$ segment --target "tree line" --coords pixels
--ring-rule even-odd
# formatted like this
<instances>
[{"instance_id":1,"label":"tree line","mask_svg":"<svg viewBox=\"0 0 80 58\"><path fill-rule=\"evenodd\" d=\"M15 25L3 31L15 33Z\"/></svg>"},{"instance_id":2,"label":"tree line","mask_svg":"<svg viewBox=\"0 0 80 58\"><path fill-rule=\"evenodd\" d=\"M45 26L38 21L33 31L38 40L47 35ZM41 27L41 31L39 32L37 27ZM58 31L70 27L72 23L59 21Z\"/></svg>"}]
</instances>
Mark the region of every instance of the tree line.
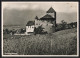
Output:
<instances>
[{"instance_id":1,"label":"tree line","mask_svg":"<svg viewBox=\"0 0 80 58\"><path fill-rule=\"evenodd\" d=\"M16 30L14 29L10 30L6 28L6 29L3 30L3 34L12 34L12 35L16 33L22 33L26 32L26 29L21 28L21 29Z\"/></svg>"},{"instance_id":2,"label":"tree line","mask_svg":"<svg viewBox=\"0 0 80 58\"><path fill-rule=\"evenodd\" d=\"M68 23L63 20L62 19L61 23L55 25L57 26L54 28L56 28L55 32L58 31L67 29L76 28L77 26L77 22ZM26 29L20 28L22 29L16 30L12 29L14 30L9 30L7 29L3 30L3 34L13 34L18 33L22 33L26 32ZM39 28L34 28L34 34L47 34L47 32L44 32L43 29L45 29L41 26L37 27Z\"/></svg>"}]
</instances>

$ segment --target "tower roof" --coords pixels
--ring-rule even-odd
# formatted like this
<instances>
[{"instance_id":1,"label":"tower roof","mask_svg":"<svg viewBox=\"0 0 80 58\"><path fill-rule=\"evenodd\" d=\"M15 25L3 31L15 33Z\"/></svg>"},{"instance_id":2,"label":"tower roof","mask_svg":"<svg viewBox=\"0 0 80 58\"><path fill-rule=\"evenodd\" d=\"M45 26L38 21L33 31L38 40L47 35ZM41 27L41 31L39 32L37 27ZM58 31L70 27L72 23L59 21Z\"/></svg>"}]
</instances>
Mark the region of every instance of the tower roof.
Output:
<instances>
[{"instance_id":1,"label":"tower roof","mask_svg":"<svg viewBox=\"0 0 80 58\"><path fill-rule=\"evenodd\" d=\"M51 15L47 14L46 15L41 18L41 19L44 18L53 18Z\"/></svg>"},{"instance_id":2,"label":"tower roof","mask_svg":"<svg viewBox=\"0 0 80 58\"><path fill-rule=\"evenodd\" d=\"M47 12L48 13L52 13L56 11L51 7Z\"/></svg>"}]
</instances>

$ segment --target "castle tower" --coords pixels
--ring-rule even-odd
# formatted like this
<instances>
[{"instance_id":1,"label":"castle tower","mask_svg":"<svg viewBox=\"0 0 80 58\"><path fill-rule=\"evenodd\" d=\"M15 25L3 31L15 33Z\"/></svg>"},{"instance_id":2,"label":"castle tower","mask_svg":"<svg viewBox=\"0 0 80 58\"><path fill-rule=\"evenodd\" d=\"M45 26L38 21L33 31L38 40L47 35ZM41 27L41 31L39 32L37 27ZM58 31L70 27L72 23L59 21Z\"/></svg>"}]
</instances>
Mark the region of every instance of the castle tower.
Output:
<instances>
[{"instance_id":1,"label":"castle tower","mask_svg":"<svg viewBox=\"0 0 80 58\"><path fill-rule=\"evenodd\" d=\"M39 18L36 16L35 19L35 25L36 29L38 26L42 26L44 29L43 30L48 33L52 33L55 32L56 28L56 14L55 10L51 7L47 12L46 10L46 13L43 17Z\"/></svg>"},{"instance_id":2,"label":"castle tower","mask_svg":"<svg viewBox=\"0 0 80 58\"><path fill-rule=\"evenodd\" d=\"M53 27L54 31L53 32L57 31L56 30L56 12L51 6L50 8L46 13L52 16L53 18L52 22L53 20Z\"/></svg>"},{"instance_id":3,"label":"castle tower","mask_svg":"<svg viewBox=\"0 0 80 58\"><path fill-rule=\"evenodd\" d=\"M55 10L51 7L50 8L46 13L50 15L54 18L56 18L56 14Z\"/></svg>"},{"instance_id":4,"label":"castle tower","mask_svg":"<svg viewBox=\"0 0 80 58\"><path fill-rule=\"evenodd\" d=\"M37 15L35 18L35 27L38 28L36 27L40 26L41 21L40 20Z\"/></svg>"}]
</instances>

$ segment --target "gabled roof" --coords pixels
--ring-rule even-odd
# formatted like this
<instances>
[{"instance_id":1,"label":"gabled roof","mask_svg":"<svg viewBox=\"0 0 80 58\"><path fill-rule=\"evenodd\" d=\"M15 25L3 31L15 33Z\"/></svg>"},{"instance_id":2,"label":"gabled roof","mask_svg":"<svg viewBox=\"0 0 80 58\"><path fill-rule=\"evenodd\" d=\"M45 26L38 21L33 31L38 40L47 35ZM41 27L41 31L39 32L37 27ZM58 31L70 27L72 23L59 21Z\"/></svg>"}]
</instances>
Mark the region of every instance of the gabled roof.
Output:
<instances>
[{"instance_id":1,"label":"gabled roof","mask_svg":"<svg viewBox=\"0 0 80 58\"><path fill-rule=\"evenodd\" d=\"M25 25L27 26L31 26L35 24L34 21L27 21L29 22Z\"/></svg>"},{"instance_id":2,"label":"gabled roof","mask_svg":"<svg viewBox=\"0 0 80 58\"><path fill-rule=\"evenodd\" d=\"M51 7L47 12L48 13L52 13L56 11Z\"/></svg>"},{"instance_id":3,"label":"gabled roof","mask_svg":"<svg viewBox=\"0 0 80 58\"><path fill-rule=\"evenodd\" d=\"M41 18L41 19L44 18L53 18L51 15L47 14L46 15Z\"/></svg>"}]
</instances>

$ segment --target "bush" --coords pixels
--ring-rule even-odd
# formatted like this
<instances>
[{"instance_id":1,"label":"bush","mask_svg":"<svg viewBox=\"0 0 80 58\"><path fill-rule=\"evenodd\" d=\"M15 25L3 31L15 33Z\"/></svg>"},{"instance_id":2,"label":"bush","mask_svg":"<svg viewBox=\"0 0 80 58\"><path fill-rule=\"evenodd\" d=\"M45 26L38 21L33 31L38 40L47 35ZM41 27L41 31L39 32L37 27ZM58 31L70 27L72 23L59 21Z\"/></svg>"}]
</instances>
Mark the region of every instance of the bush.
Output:
<instances>
[{"instance_id":1,"label":"bush","mask_svg":"<svg viewBox=\"0 0 80 58\"><path fill-rule=\"evenodd\" d=\"M42 26L38 26L40 27L34 29L34 33L37 34L42 34L43 32L44 27L43 29Z\"/></svg>"},{"instance_id":2,"label":"bush","mask_svg":"<svg viewBox=\"0 0 80 58\"><path fill-rule=\"evenodd\" d=\"M20 29L20 33L22 33L26 32L26 29Z\"/></svg>"}]
</instances>

